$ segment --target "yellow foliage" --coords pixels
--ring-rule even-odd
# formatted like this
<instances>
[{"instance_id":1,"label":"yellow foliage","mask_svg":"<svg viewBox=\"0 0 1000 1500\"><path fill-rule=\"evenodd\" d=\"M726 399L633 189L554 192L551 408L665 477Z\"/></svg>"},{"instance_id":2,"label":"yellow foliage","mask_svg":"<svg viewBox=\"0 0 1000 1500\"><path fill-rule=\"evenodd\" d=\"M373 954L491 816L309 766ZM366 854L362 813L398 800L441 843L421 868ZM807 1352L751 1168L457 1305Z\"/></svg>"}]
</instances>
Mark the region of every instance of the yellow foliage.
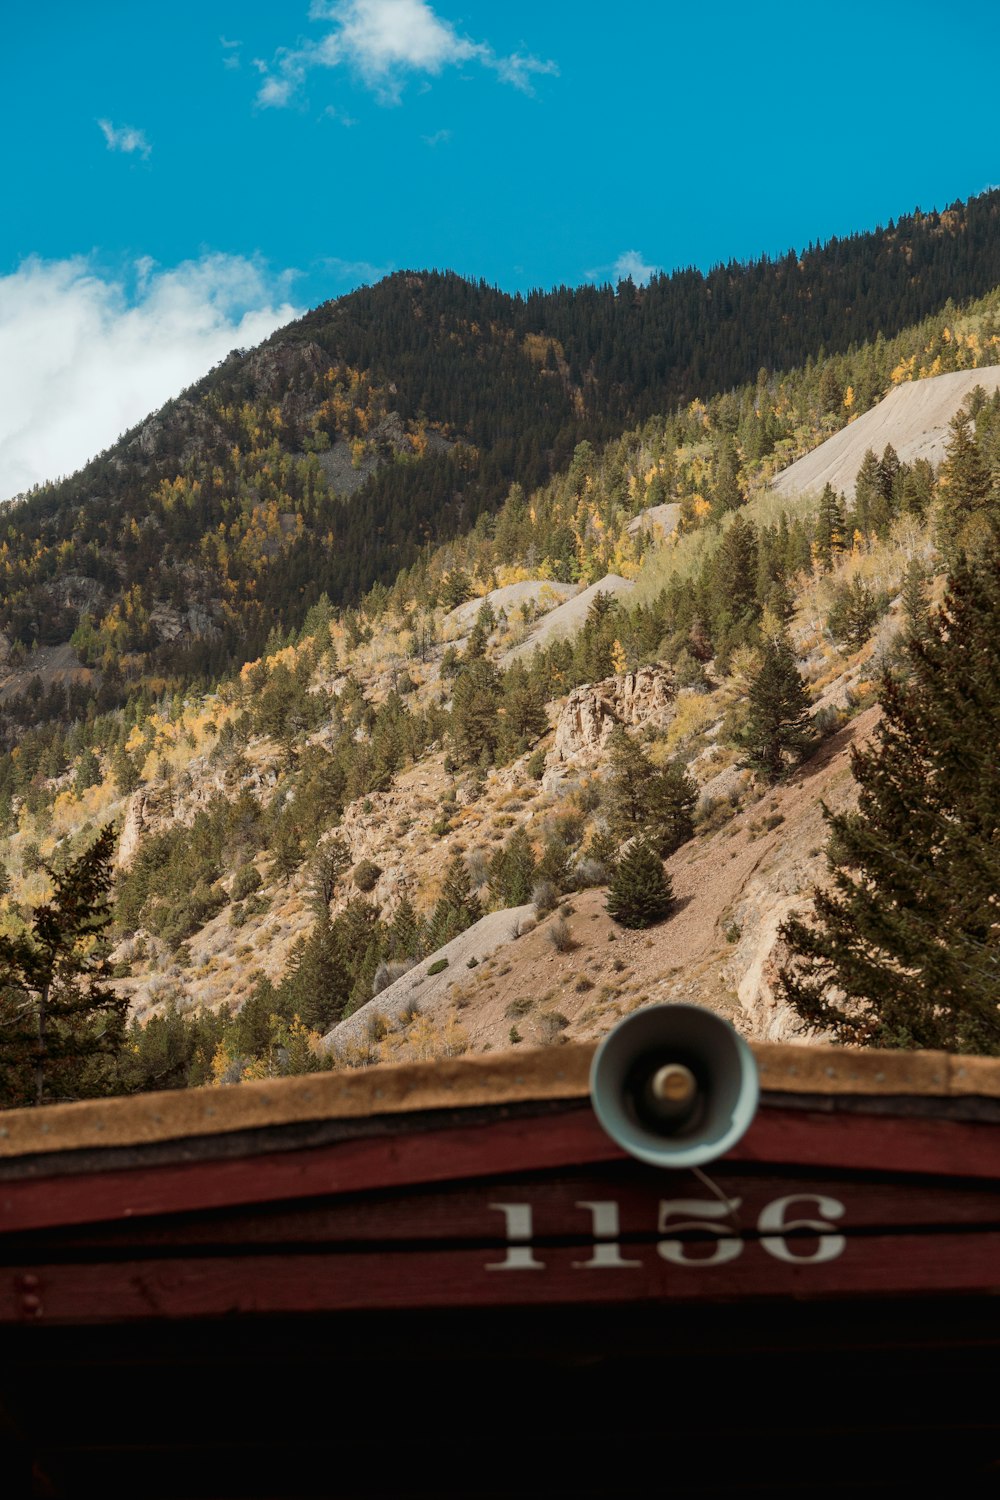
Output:
<instances>
[{"instance_id":1,"label":"yellow foliage","mask_svg":"<svg viewBox=\"0 0 1000 1500\"><path fill-rule=\"evenodd\" d=\"M220 1085L225 1074L232 1063L233 1059L226 1047L220 1042L212 1059L211 1066L212 1080L215 1085Z\"/></svg>"},{"instance_id":2,"label":"yellow foliage","mask_svg":"<svg viewBox=\"0 0 1000 1500\"><path fill-rule=\"evenodd\" d=\"M469 1049L469 1035L458 1019L457 1012L453 1009L441 1023L421 1012L417 1014L405 1029L386 1036L378 1045L378 1058L380 1062L411 1060L430 1060L435 1058L460 1056Z\"/></svg>"}]
</instances>

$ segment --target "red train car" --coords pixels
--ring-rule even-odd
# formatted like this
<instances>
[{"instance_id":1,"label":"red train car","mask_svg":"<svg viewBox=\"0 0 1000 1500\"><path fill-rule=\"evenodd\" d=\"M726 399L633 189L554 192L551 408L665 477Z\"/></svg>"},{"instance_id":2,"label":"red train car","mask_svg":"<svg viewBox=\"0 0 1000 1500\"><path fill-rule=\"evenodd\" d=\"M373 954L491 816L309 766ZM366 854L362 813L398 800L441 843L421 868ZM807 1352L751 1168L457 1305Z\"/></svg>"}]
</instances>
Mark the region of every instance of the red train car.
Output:
<instances>
[{"instance_id":1,"label":"red train car","mask_svg":"<svg viewBox=\"0 0 1000 1500\"><path fill-rule=\"evenodd\" d=\"M913 1494L929 1485L957 1494L995 1494L1000 1480L1000 1419L995 1396L1000 1355L1000 1062L932 1054L851 1053L827 1048L756 1047L761 1104L743 1140L703 1171L667 1170L635 1160L601 1130L587 1095L592 1049L571 1047L10 1112L0 1117L0 1494L144 1497L629 1495L651 1482L671 1495Z\"/></svg>"}]
</instances>

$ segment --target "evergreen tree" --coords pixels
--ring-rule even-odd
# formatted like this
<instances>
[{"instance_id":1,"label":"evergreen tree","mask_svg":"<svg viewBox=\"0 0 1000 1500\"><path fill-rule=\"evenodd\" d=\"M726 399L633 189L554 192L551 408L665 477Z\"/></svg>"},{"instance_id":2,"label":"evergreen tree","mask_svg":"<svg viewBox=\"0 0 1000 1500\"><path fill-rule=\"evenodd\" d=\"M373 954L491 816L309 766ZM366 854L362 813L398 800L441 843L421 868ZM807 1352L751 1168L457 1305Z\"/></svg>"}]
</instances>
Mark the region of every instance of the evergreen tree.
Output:
<instances>
[{"instance_id":1,"label":"evergreen tree","mask_svg":"<svg viewBox=\"0 0 1000 1500\"><path fill-rule=\"evenodd\" d=\"M399 959L415 958L421 953L423 945L422 940L421 923L408 895L404 893L398 905L389 930L388 949L390 958Z\"/></svg>"},{"instance_id":2,"label":"evergreen tree","mask_svg":"<svg viewBox=\"0 0 1000 1500\"><path fill-rule=\"evenodd\" d=\"M77 792L81 793L94 786L100 784L102 778L100 764L97 757L92 749L88 748L83 751L78 764L75 779L75 788Z\"/></svg>"},{"instance_id":3,"label":"evergreen tree","mask_svg":"<svg viewBox=\"0 0 1000 1500\"><path fill-rule=\"evenodd\" d=\"M505 845L493 855L489 867L488 878L491 889L503 906L510 907L526 904L530 899L536 875L536 862L530 841L524 828L517 828L511 834Z\"/></svg>"},{"instance_id":4,"label":"evergreen tree","mask_svg":"<svg viewBox=\"0 0 1000 1500\"><path fill-rule=\"evenodd\" d=\"M898 456L891 444L887 444L878 465L878 489L872 517L875 529L880 536L884 537L888 534L893 517L898 512L904 481L904 471Z\"/></svg>"},{"instance_id":5,"label":"evergreen tree","mask_svg":"<svg viewBox=\"0 0 1000 1500\"><path fill-rule=\"evenodd\" d=\"M5 1104L41 1104L51 1099L90 1096L114 1090L112 1061L123 1046L128 1000L107 988L104 933L112 917L108 898L116 833L109 823L90 846L61 872L43 866L53 886L53 897L32 912L27 930L19 935L0 934L0 1097Z\"/></svg>"},{"instance_id":6,"label":"evergreen tree","mask_svg":"<svg viewBox=\"0 0 1000 1500\"><path fill-rule=\"evenodd\" d=\"M681 763L675 760L658 769L638 743L621 728L616 728L609 739L610 772L606 796L609 831L618 844L641 833L664 858L692 836L694 807L697 797L697 789Z\"/></svg>"},{"instance_id":7,"label":"evergreen tree","mask_svg":"<svg viewBox=\"0 0 1000 1500\"><path fill-rule=\"evenodd\" d=\"M338 882L351 866L350 850L344 839L338 835L325 841L317 850L311 864L309 874L309 900L319 919L329 915L329 907L335 893Z\"/></svg>"},{"instance_id":8,"label":"evergreen tree","mask_svg":"<svg viewBox=\"0 0 1000 1500\"><path fill-rule=\"evenodd\" d=\"M728 435L720 446L716 461L714 481L715 512L720 515L727 511L739 509L746 501L746 494L739 480L739 460L734 439Z\"/></svg>"},{"instance_id":9,"label":"evergreen tree","mask_svg":"<svg viewBox=\"0 0 1000 1500\"><path fill-rule=\"evenodd\" d=\"M693 814L697 802L698 788L679 759L674 758L656 772L650 782L648 823L650 838L661 857L666 858L693 836L694 828Z\"/></svg>"},{"instance_id":10,"label":"evergreen tree","mask_svg":"<svg viewBox=\"0 0 1000 1500\"><path fill-rule=\"evenodd\" d=\"M766 639L762 645L760 665L750 678L748 694L748 717L737 738L745 753L744 765L774 781L785 771L788 755L798 757L810 742L809 713L809 696L799 673L792 648L784 634Z\"/></svg>"},{"instance_id":11,"label":"evergreen tree","mask_svg":"<svg viewBox=\"0 0 1000 1500\"><path fill-rule=\"evenodd\" d=\"M672 886L659 855L648 841L640 837L635 839L616 863L609 886L607 909L612 918L628 928L645 928L662 921L668 914L673 902Z\"/></svg>"},{"instance_id":12,"label":"evergreen tree","mask_svg":"<svg viewBox=\"0 0 1000 1500\"><path fill-rule=\"evenodd\" d=\"M529 748L548 729L548 719L545 709L545 694L541 682L532 679L521 663L515 663L504 676L496 751L497 759L502 762L512 759Z\"/></svg>"},{"instance_id":13,"label":"evergreen tree","mask_svg":"<svg viewBox=\"0 0 1000 1500\"><path fill-rule=\"evenodd\" d=\"M972 421L965 410L959 409L949 425L949 437L938 479L938 491L941 498L941 509L938 532L941 546L946 555L954 555L956 548L960 546L965 525L982 507L990 492L991 480L989 469L981 453Z\"/></svg>"},{"instance_id":14,"label":"evergreen tree","mask_svg":"<svg viewBox=\"0 0 1000 1500\"><path fill-rule=\"evenodd\" d=\"M467 865L462 854L456 850L446 868L441 893L430 920L430 940L434 948L440 947L479 920L483 913L479 899L472 889Z\"/></svg>"},{"instance_id":15,"label":"evergreen tree","mask_svg":"<svg viewBox=\"0 0 1000 1500\"><path fill-rule=\"evenodd\" d=\"M872 449L868 449L865 454L855 482L854 526L866 539L874 528L874 516L878 505L881 492L880 466L876 455Z\"/></svg>"},{"instance_id":16,"label":"evergreen tree","mask_svg":"<svg viewBox=\"0 0 1000 1500\"><path fill-rule=\"evenodd\" d=\"M830 571L837 555L844 550L846 525L842 497L836 494L828 482L821 495L814 531L814 545L817 558L825 572Z\"/></svg>"},{"instance_id":17,"label":"evergreen tree","mask_svg":"<svg viewBox=\"0 0 1000 1500\"><path fill-rule=\"evenodd\" d=\"M878 619L880 608L873 592L858 574L837 589L833 605L827 619L827 625L836 640L844 641L857 651L868 640Z\"/></svg>"},{"instance_id":18,"label":"evergreen tree","mask_svg":"<svg viewBox=\"0 0 1000 1500\"><path fill-rule=\"evenodd\" d=\"M1000 613L1000 558L995 554L977 567L959 564L944 601L922 636L911 635L906 644L909 672L905 683L886 675L881 690L883 717L870 743L852 754L852 768L860 790L856 813L826 814L833 888L814 892L814 923L792 917L782 929L795 957L782 975L783 992L805 1022L849 1044L932 1048L1000 1055L1000 925L996 906L1000 881Z\"/></svg>"},{"instance_id":19,"label":"evergreen tree","mask_svg":"<svg viewBox=\"0 0 1000 1500\"><path fill-rule=\"evenodd\" d=\"M928 607L927 580L926 570L918 558L914 558L909 561L904 577L902 592L902 602L907 631L910 636L922 636L926 628Z\"/></svg>"},{"instance_id":20,"label":"evergreen tree","mask_svg":"<svg viewBox=\"0 0 1000 1500\"><path fill-rule=\"evenodd\" d=\"M457 756L464 764L477 764L485 753L492 760L499 734L498 716L501 698L499 676L494 666L484 659L477 659L462 669L456 679L453 695L451 732Z\"/></svg>"}]
</instances>

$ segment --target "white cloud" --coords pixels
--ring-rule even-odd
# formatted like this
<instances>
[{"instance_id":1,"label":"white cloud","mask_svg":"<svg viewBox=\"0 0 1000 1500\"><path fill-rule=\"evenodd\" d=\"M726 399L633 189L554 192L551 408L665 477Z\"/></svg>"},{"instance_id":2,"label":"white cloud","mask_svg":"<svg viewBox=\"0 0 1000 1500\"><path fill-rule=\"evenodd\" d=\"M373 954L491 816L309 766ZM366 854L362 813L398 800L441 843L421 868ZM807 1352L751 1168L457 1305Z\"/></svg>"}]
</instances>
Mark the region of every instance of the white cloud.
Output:
<instances>
[{"instance_id":1,"label":"white cloud","mask_svg":"<svg viewBox=\"0 0 1000 1500\"><path fill-rule=\"evenodd\" d=\"M242 43L238 40L231 40L221 35L219 39L223 52L223 65L226 69L233 70L239 69L241 65L241 55L240 50Z\"/></svg>"},{"instance_id":2,"label":"white cloud","mask_svg":"<svg viewBox=\"0 0 1000 1500\"><path fill-rule=\"evenodd\" d=\"M420 138L427 146L433 148L450 141L453 132L445 127L429 135L424 135Z\"/></svg>"},{"instance_id":3,"label":"white cloud","mask_svg":"<svg viewBox=\"0 0 1000 1500\"><path fill-rule=\"evenodd\" d=\"M389 275L394 269L392 263L380 266L364 260L350 260L337 257L326 257L320 262L323 268L336 283L347 283L352 287L359 285L371 285Z\"/></svg>"},{"instance_id":4,"label":"white cloud","mask_svg":"<svg viewBox=\"0 0 1000 1500\"><path fill-rule=\"evenodd\" d=\"M347 67L385 103L398 103L406 74L439 75L444 68L475 62L495 72L500 79L529 94L533 75L558 73L556 64L522 53L499 57L488 44L461 35L451 23L437 15L427 0L313 0L309 18L335 24L319 41L277 51L273 71L257 61L266 77L256 97L259 106L282 107L289 104L311 69Z\"/></svg>"},{"instance_id":5,"label":"white cloud","mask_svg":"<svg viewBox=\"0 0 1000 1500\"><path fill-rule=\"evenodd\" d=\"M638 285L644 285L660 269L654 264L646 263L638 251L631 249L621 253L616 260L613 268L616 280L622 280L630 278Z\"/></svg>"},{"instance_id":6,"label":"white cloud","mask_svg":"<svg viewBox=\"0 0 1000 1500\"><path fill-rule=\"evenodd\" d=\"M592 281L605 281L612 280L616 283L630 278L636 285L645 285L661 268L655 264L646 263L639 251L631 249L621 252L613 263L595 268L585 272L586 279Z\"/></svg>"},{"instance_id":7,"label":"white cloud","mask_svg":"<svg viewBox=\"0 0 1000 1500\"><path fill-rule=\"evenodd\" d=\"M84 257L52 262L31 258L0 281L0 497L7 498L45 480L72 472L147 414L201 376L233 348L253 345L299 313L288 301L289 275L273 277L263 267L242 257L212 254L163 271L147 256L136 262L127 277L105 277Z\"/></svg>"},{"instance_id":8,"label":"white cloud","mask_svg":"<svg viewBox=\"0 0 1000 1500\"><path fill-rule=\"evenodd\" d=\"M108 149L128 154L139 152L144 159L148 159L152 149L143 131L128 125L116 127L108 120L103 118L96 121L105 138Z\"/></svg>"}]
</instances>

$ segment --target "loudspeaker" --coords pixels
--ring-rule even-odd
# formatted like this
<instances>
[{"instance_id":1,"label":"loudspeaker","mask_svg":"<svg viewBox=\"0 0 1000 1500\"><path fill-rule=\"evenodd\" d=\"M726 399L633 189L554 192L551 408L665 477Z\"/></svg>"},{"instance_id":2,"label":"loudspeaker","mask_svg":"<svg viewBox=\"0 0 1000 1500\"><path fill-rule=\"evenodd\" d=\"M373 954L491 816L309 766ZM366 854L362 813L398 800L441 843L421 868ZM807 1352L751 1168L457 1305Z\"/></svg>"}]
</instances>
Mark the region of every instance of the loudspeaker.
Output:
<instances>
[{"instance_id":1,"label":"loudspeaker","mask_svg":"<svg viewBox=\"0 0 1000 1500\"><path fill-rule=\"evenodd\" d=\"M602 1041L592 1063L590 1086L592 1104L600 1124L617 1143L639 1160L665 1168L690 1168L722 1156L744 1135L756 1112L759 1095L758 1071L750 1048L729 1023L706 1009L681 1003L650 1006L625 1017Z\"/></svg>"}]
</instances>

